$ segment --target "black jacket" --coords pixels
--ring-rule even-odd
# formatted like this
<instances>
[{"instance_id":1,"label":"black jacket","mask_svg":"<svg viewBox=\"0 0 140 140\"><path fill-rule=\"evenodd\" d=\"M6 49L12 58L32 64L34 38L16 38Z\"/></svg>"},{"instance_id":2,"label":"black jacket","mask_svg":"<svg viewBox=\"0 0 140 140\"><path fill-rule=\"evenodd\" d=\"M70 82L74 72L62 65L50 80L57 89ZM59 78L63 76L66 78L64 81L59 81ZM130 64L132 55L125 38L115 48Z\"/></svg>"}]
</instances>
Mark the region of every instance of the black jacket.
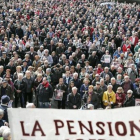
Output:
<instances>
[{"instance_id":1,"label":"black jacket","mask_svg":"<svg viewBox=\"0 0 140 140\"><path fill-rule=\"evenodd\" d=\"M17 27L16 32L17 36L18 35L20 39L24 36L23 30L20 28L18 29Z\"/></svg>"},{"instance_id":2,"label":"black jacket","mask_svg":"<svg viewBox=\"0 0 140 140\"><path fill-rule=\"evenodd\" d=\"M98 94L94 92L91 96L91 100L90 103L94 105L94 109L100 108L101 99L100 101L99 96Z\"/></svg>"},{"instance_id":3,"label":"black jacket","mask_svg":"<svg viewBox=\"0 0 140 140\"><path fill-rule=\"evenodd\" d=\"M99 61L98 56L93 56L91 55L88 60L90 65L91 65L94 69L95 65L96 67Z\"/></svg>"},{"instance_id":4,"label":"black jacket","mask_svg":"<svg viewBox=\"0 0 140 140\"><path fill-rule=\"evenodd\" d=\"M26 90L26 83L22 80L19 87L18 86L18 80L15 80L14 85L14 90L16 95L20 96L26 92L25 88ZM21 92L19 93L17 93L17 90L21 90Z\"/></svg>"},{"instance_id":5,"label":"black jacket","mask_svg":"<svg viewBox=\"0 0 140 140\"><path fill-rule=\"evenodd\" d=\"M8 107L4 105L0 105L0 110L1 108L4 112L4 115L2 119L6 121L7 123L8 121L8 116L7 109Z\"/></svg>"},{"instance_id":6,"label":"black jacket","mask_svg":"<svg viewBox=\"0 0 140 140\"><path fill-rule=\"evenodd\" d=\"M9 62L9 58L6 57L5 61L3 57L2 60L1 59L2 63L2 64L5 68L6 66Z\"/></svg>"},{"instance_id":7,"label":"black jacket","mask_svg":"<svg viewBox=\"0 0 140 140\"><path fill-rule=\"evenodd\" d=\"M116 93L117 89L119 86L119 85L115 83L113 86L112 84L113 88L112 90Z\"/></svg>"},{"instance_id":8,"label":"black jacket","mask_svg":"<svg viewBox=\"0 0 140 140\"><path fill-rule=\"evenodd\" d=\"M71 94L68 94L67 99L69 109L77 109L81 107L81 97L79 93L76 93L75 97L73 94L73 93L69 93ZM74 105L78 106L75 108L73 108Z\"/></svg>"},{"instance_id":9,"label":"black jacket","mask_svg":"<svg viewBox=\"0 0 140 140\"><path fill-rule=\"evenodd\" d=\"M64 91L63 94L63 99L61 100L66 100L67 96L67 87L64 83L61 87L59 84L57 84L55 89L57 90L61 89L60 90Z\"/></svg>"},{"instance_id":10,"label":"black jacket","mask_svg":"<svg viewBox=\"0 0 140 140\"><path fill-rule=\"evenodd\" d=\"M129 99L126 95L126 99L123 105L123 107L126 107L135 106L135 99L131 96Z\"/></svg>"},{"instance_id":11,"label":"black jacket","mask_svg":"<svg viewBox=\"0 0 140 140\"><path fill-rule=\"evenodd\" d=\"M136 98L140 99L140 88L136 88L134 94L135 100Z\"/></svg>"},{"instance_id":12,"label":"black jacket","mask_svg":"<svg viewBox=\"0 0 140 140\"><path fill-rule=\"evenodd\" d=\"M39 85L36 89L36 91L37 97L39 102L50 102L50 100L48 99L52 98L53 93L52 86L49 84L48 88L44 87L42 83L40 84Z\"/></svg>"}]
</instances>

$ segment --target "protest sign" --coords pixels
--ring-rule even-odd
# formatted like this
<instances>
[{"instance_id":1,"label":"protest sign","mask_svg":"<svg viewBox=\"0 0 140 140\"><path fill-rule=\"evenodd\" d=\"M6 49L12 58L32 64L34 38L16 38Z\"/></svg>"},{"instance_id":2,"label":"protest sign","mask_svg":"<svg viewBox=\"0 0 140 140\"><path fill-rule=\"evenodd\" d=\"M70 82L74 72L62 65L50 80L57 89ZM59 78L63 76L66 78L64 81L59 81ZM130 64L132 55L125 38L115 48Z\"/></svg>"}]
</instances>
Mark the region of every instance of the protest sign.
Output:
<instances>
[{"instance_id":1,"label":"protest sign","mask_svg":"<svg viewBox=\"0 0 140 140\"><path fill-rule=\"evenodd\" d=\"M139 107L134 107L118 109L104 110L66 110L44 109L8 109L8 112L10 124L12 135L12 139L15 140L139 140L140 138L140 107L138 106Z\"/></svg>"}]
</instances>

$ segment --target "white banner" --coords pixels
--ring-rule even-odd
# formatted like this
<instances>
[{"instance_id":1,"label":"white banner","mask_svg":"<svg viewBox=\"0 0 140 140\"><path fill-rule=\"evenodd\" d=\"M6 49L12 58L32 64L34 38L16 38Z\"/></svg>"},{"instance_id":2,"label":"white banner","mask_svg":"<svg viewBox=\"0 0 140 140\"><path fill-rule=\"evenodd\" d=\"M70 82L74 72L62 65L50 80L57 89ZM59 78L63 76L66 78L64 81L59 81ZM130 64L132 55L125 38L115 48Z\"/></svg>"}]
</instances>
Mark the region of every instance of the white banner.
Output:
<instances>
[{"instance_id":1,"label":"white banner","mask_svg":"<svg viewBox=\"0 0 140 140\"><path fill-rule=\"evenodd\" d=\"M8 111L11 131L12 133L12 140L140 140L140 107L132 107L128 108L119 109L105 110L66 110L44 109L9 109Z\"/></svg>"}]
</instances>

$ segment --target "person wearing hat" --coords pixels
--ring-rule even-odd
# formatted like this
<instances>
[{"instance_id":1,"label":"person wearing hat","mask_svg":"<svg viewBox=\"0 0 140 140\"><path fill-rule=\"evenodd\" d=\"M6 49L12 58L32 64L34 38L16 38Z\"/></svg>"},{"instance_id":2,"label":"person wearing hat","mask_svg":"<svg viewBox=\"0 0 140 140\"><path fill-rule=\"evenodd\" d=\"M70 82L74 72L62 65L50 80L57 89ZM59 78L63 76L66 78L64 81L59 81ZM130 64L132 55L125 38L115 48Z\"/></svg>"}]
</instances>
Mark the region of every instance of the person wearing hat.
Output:
<instances>
[{"instance_id":1,"label":"person wearing hat","mask_svg":"<svg viewBox=\"0 0 140 140\"><path fill-rule=\"evenodd\" d=\"M10 97L10 100L13 100L13 94L11 86L9 85L7 80L4 79L2 82L2 85L0 87L0 98L4 95L6 95Z\"/></svg>"},{"instance_id":2,"label":"person wearing hat","mask_svg":"<svg viewBox=\"0 0 140 140\"><path fill-rule=\"evenodd\" d=\"M122 87L118 87L116 93L116 99L115 108L119 108L122 107L125 100L126 94L125 95Z\"/></svg>"},{"instance_id":3,"label":"person wearing hat","mask_svg":"<svg viewBox=\"0 0 140 140\"><path fill-rule=\"evenodd\" d=\"M88 93L87 102L88 104L92 104L94 107L94 109L100 108L100 100L97 94L97 93L94 92L94 89L93 85L90 85L88 89Z\"/></svg>"},{"instance_id":4,"label":"person wearing hat","mask_svg":"<svg viewBox=\"0 0 140 140\"><path fill-rule=\"evenodd\" d=\"M132 90L128 90L127 93L123 106L124 107L128 107L135 106L135 99L133 97L133 91Z\"/></svg>"},{"instance_id":5,"label":"person wearing hat","mask_svg":"<svg viewBox=\"0 0 140 140\"><path fill-rule=\"evenodd\" d=\"M9 96L5 95L4 94L1 98L1 102L0 109L2 109L4 112L3 121L4 119L7 123L8 121L8 115L7 111L8 105L10 101L10 100Z\"/></svg>"},{"instance_id":6,"label":"person wearing hat","mask_svg":"<svg viewBox=\"0 0 140 140\"><path fill-rule=\"evenodd\" d=\"M25 73L28 68L27 61L25 59L23 62L23 65L21 65L22 71L24 73L25 75Z\"/></svg>"}]
</instances>

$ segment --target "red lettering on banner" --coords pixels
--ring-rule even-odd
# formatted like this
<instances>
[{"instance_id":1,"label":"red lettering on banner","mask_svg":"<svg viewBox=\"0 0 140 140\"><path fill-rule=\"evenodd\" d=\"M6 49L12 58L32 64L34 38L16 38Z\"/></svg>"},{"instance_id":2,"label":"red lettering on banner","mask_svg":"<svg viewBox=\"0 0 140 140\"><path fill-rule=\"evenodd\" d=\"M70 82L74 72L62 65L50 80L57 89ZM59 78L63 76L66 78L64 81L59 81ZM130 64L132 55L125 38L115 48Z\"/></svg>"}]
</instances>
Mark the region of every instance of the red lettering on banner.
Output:
<instances>
[{"instance_id":1,"label":"red lettering on banner","mask_svg":"<svg viewBox=\"0 0 140 140\"><path fill-rule=\"evenodd\" d=\"M70 120L72 121L68 120L70 121L67 121L68 129L70 135L78 134L76 132L72 132L72 130L70 129L75 128L69 124L72 123L74 123L74 121Z\"/></svg>"},{"instance_id":2,"label":"red lettering on banner","mask_svg":"<svg viewBox=\"0 0 140 140\"><path fill-rule=\"evenodd\" d=\"M55 135L60 135L59 131L57 130L60 128L64 127L64 123L60 120L54 120L55 124L56 131ZM58 123L61 123L61 125L58 125Z\"/></svg>"},{"instance_id":3,"label":"red lettering on banner","mask_svg":"<svg viewBox=\"0 0 140 140\"><path fill-rule=\"evenodd\" d=\"M24 121L20 121L21 126L22 130L23 137L24 136L30 136L30 134L29 133L25 133L24 125Z\"/></svg>"},{"instance_id":4,"label":"red lettering on banner","mask_svg":"<svg viewBox=\"0 0 140 140\"><path fill-rule=\"evenodd\" d=\"M38 131L39 131L43 134L40 136L46 136L43 131L38 121L36 121L33 129L32 134L31 136L35 136L35 132Z\"/></svg>"},{"instance_id":5,"label":"red lettering on banner","mask_svg":"<svg viewBox=\"0 0 140 140\"><path fill-rule=\"evenodd\" d=\"M129 135L131 136L135 136L134 131L134 127L140 134L140 128L134 124L134 121L129 121L131 134Z\"/></svg>"},{"instance_id":6,"label":"red lettering on banner","mask_svg":"<svg viewBox=\"0 0 140 140\"><path fill-rule=\"evenodd\" d=\"M112 132L111 123L112 122L107 122L109 129L110 134L108 135L113 136L114 136Z\"/></svg>"},{"instance_id":7,"label":"red lettering on banner","mask_svg":"<svg viewBox=\"0 0 140 140\"><path fill-rule=\"evenodd\" d=\"M115 125L116 133L121 136L125 136L127 133L126 125L122 122L116 122ZM119 126L120 124L123 128L123 132L121 133L119 130Z\"/></svg>"},{"instance_id":8,"label":"red lettering on banner","mask_svg":"<svg viewBox=\"0 0 140 140\"><path fill-rule=\"evenodd\" d=\"M97 134L102 135L106 134L105 133L104 129L101 127L101 125L104 126L106 125L102 122L98 122L96 123L97 127L99 127L101 130L101 132L97 131L99 130L96 130Z\"/></svg>"},{"instance_id":9,"label":"red lettering on banner","mask_svg":"<svg viewBox=\"0 0 140 140\"><path fill-rule=\"evenodd\" d=\"M90 131L90 134L94 134L92 127L92 125L91 121L88 121L90 129L89 127L89 129L80 121L78 121L80 127L81 133L81 134L85 134L83 132L83 128L82 130L83 126L89 133Z\"/></svg>"}]
</instances>

